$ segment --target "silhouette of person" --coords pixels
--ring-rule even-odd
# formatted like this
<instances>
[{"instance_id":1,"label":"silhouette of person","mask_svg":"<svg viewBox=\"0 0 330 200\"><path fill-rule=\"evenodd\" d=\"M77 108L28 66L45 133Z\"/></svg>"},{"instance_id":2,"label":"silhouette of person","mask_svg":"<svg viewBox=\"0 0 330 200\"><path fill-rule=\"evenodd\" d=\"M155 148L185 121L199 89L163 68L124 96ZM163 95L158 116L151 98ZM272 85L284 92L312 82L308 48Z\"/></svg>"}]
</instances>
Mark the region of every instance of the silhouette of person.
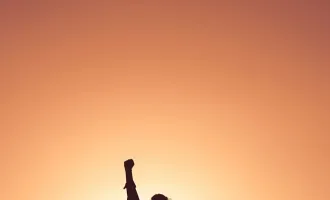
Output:
<instances>
[{"instance_id":1,"label":"silhouette of person","mask_svg":"<svg viewBox=\"0 0 330 200\"><path fill-rule=\"evenodd\" d=\"M127 200L139 200L139 197L137 192L135 183L133 179L132 169L134 165L134 161L131 159L124 161L124 165L126 174L126 183L124 187L125 190L126 188L127 196ZM156 195L152 196L151 200L168 200L168 198L162 194L154 194Z\"/></svg>"}]
</instances>

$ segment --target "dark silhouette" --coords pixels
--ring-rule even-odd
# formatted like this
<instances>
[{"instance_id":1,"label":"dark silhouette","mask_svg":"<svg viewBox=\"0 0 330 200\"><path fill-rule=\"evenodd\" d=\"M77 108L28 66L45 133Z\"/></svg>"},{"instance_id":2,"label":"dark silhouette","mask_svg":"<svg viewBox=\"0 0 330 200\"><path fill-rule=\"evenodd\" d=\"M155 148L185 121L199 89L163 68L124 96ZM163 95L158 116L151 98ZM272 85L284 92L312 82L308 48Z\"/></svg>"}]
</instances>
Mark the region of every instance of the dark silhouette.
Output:
<instances>
[{"instance_id":1,"label":"dark silhouette","mask_svg":"<svg viewBox=\"0 0 330 200\"><path fill-rule=\"evenodd\" d=\"M167 200L169 199L165 196L161 194L156 194L150 199L153 200Z\"/></svg>"},{"instance_id":2,"label":"dark silhouette","mask_svg":"<svg viewBox=\"0 0 330 200\"><path fill-rule=\"evenodd\" d=\"M124 161L125 173L126 171L126 183L124 189L126 189L127 193L127 200L139 200L139 197L137 192L135 183L133 179L132 169L134 165L134 161L131 159ZM169 199L165 196L161 194L156 194L150 199L153 200L167 200Z\"/></svg>"}]
</instances>

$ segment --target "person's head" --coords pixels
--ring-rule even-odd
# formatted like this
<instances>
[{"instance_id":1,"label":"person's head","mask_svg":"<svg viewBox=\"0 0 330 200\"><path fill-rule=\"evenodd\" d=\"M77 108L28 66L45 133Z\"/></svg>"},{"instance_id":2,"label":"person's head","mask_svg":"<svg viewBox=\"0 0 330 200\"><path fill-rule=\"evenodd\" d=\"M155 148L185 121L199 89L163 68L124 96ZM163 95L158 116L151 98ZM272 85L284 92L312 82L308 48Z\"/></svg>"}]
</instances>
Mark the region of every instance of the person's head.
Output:
<instances>
[{"instance_id":1,"label":"person's head","mask_svg":"<svg viewBox=\"0 0 330 200\"><path fill-rule=\"evenodd\" d=\"M168 200L168 198L162 194L156 194L150 199L153 200Z\"/></svg>"}]
</instances>

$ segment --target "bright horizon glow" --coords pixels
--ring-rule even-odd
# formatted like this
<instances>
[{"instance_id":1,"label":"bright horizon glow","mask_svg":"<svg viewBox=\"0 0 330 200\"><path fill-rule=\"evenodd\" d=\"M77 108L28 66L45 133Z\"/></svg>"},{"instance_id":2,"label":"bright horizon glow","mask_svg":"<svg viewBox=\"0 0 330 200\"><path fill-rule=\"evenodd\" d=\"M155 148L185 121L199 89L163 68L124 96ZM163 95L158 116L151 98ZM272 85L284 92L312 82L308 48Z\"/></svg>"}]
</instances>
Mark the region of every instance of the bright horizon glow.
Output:
<instances>
[{"instance_id":1,"label":"bright horizon glow","mask_svg":"<svg viewBox=\"0 0 330 200\"><path fill-rule=\"evenodd\" d=\"M328 1L265 1L261 3L246 1L185 1L181 0L149 1L62 1L29 2L28 1L0 1L0 109L1 113L0 138L1 161L0 170L0 200L126 200L126 193L123 189L125 178L123 162L131 157L135 160L134 175L141 200L148 200L156 193L162 193L174 200L329 200L330 170L330 115L330 59L329 22L330 6Z\"/></svg>"}]
</instances>

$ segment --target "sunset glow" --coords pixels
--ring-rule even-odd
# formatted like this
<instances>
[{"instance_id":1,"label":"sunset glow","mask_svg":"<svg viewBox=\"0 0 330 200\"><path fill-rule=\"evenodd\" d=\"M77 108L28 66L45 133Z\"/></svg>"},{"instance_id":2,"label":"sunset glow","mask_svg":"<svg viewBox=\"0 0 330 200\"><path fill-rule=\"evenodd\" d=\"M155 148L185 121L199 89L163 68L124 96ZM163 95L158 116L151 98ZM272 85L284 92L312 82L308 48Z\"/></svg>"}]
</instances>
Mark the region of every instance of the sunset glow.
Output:
<instances>
[{"instance_id":1,"label":"sunset glow","mask_svg":"<svg viewBox=\"0 0 330 200\"><path fill-rule=\"evenodd\" d=\"M149 200L154 193L162 193L175 200L330 200L330 169L330 13L330 4L325 1L266 1L181 1L93 1L38 1L39 3L6 0L0 2L0 90L1 130L0 200L126 200L125 184L124 161L132 157L135 161L134 174L141 200Z\"/></svg>"}]
</instances>

